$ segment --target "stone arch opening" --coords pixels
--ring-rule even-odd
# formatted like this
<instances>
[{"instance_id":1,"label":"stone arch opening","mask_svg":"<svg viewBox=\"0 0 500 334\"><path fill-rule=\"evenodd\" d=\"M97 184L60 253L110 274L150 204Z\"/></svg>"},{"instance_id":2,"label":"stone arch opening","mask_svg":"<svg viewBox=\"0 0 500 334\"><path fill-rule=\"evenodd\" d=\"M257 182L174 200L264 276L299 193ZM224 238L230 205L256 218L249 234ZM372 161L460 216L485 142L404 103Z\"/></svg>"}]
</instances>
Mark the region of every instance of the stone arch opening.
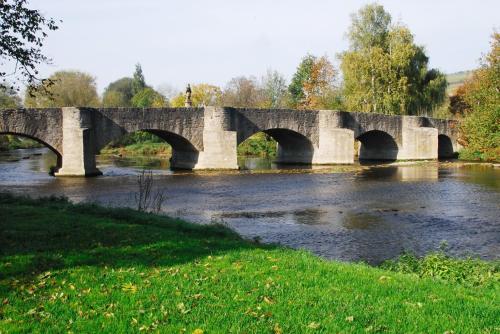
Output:
<instances>
[{"instance_id":1,"label":"stone arch opening","mask_svg":"<svg viewBox=\"0 0 500 334\"><path fill-rule=\"evenodd\" d=\"M383 131L375 130L366 132L356 138L358 142L358 157L360 161L366 160L391 161L396 161L398 154L398 145L392 136Z\"/></svg>"},{"instance_id":2,"label":"stone arch opening","mask_svg":"<svg viewBox=\"0 0 500 334\"><path fill-rule=\"evenodd\" d=\"M275 161L276 163L287 164L311 164L314 150L312 143L307 137L295 131L281 128L275 128L273 129L267 129L256 133L242 141L241 143L247 142L247 139L255 138L254 135L260 135L262 139L267 141L267 144L261 145L270 151L274 151ZM275 150L272 150L272 145L275 145Z\"/></svg>"},{"instance_id":3,"label":"stone arch opening","mask_svg":"<svg viewBox=\"0 0 500 334\"><path fill-rule=\"evenodd\" d=\"M450 158L454 158L455 154L452 141L451 141L450 137L449 137L445 135L439 135L438 138L438 158L443 159Z\"/></svg>"},{"instance_id":4,"label":"stone arch opening","mask_svg":"<svg viewBox=\"0 0 500 334\"><path fill-rule=\"evenodd\" d=\"M26 134L14 132L0 132L0 143L4 140L8 140L8 137L28 139L39 144L39 146L44 147L49 149L50 153L55 155L55 165L49 166L49 170L48 172L52 175L60 169L62 165L62 154L54 147L43 140L39 138ZM26 145L25 149L26 148L31 148L30 145ZM38 147L31 147L36 148Z\"/></svg>"},{"instance_id":5,"label":"stone arch opening","mask_svg":"<svg viewBox=\"0 0 500 334\"><path fill-rule=\"evenodd\" d=\"M191 142L185 138L175 133L163 130L151 129L142 129L128 133L114 140L103 148L100 149L100 153L106 153L117 154L121 156L128 155L151 155L170 160L170 169L193 169L198 160L199 152Z\"/></svg>"}]
</instances>

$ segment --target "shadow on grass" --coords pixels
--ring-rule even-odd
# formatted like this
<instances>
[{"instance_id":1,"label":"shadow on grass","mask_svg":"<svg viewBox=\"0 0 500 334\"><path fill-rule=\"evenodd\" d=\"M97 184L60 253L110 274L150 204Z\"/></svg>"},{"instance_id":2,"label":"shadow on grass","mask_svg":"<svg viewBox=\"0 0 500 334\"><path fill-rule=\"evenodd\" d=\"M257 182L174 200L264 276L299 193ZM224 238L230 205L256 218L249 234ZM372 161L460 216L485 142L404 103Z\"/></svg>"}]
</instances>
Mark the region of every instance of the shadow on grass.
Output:
<instances>
[{"instance_id":1,"label":"shadow on grass","mask_svg":"<svg viewBox=\"0 0 500 334\"><path fill-rule=\"evenodd\" d=\"M140 266L170 266L190 262L209 255L215 255L236 250L260 247L269 249L274 246L261 246L242 239L235 232L220 224L198 225L163 216L138 212L132 209L120 208L105 208L94 205L75 205L62 198L29 199L0 194L0 279L28 278L41 272L80 266L104 266L117 267Z\"/></svg>"}]
</instances>

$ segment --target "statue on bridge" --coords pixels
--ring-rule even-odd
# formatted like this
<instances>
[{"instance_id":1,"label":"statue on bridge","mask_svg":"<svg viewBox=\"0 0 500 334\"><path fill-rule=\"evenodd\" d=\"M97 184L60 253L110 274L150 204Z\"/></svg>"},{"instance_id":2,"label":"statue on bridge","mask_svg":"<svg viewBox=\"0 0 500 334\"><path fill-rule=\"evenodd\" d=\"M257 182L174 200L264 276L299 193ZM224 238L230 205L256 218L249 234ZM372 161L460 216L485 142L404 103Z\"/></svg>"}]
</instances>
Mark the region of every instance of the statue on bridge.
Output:
<instances>
[{"instance_id":1,"label":"statue on bridge","mask_svg":"<svg viewBox=\"0 0 500 334\"><path fill-rule=\"evenodd\" d=\"M185 107L192 107L192 102L191 97L192 91L189 83L186 88L185 97Z\"/></svg>"}]
</instances>

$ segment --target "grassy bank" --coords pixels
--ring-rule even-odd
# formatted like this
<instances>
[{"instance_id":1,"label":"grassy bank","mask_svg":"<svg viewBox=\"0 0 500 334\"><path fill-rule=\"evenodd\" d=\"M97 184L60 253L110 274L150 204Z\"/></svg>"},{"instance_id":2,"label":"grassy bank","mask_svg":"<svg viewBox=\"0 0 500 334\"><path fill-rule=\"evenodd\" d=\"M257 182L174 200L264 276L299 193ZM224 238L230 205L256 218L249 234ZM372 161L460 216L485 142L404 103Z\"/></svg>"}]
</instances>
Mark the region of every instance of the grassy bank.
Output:
<instances>
[{"instance_id":1,"label":"grassy bank","mask_svg":"<svg viewBox=\"0 0 500 334\"><path fill-rule=\"evenodd\" d=\"M262 132L259 132L246 140L238 146L237 151L239 156L253 156L268 157L272 157L276 156L277 150L277 144L275 140L271 137Z\"/></svg>"},{"instance_id":2,"label":"grassy bank","mask_svg":"<svg viewBox=\"0 0 500 334\"><path fill-rule=\"evenodd\" d=\"M10 135L0 135L0 151L6 151L18 149L39 148L44 146L43 145L33 140L16 136Z\"/></svg>"},{"instance_id":3,"label":"grassy bank","mask_svg":"<svg viewBox=\"0 0 500 334\"><path fill-rule=\"evenodd\" d=\"M108 146L101 150L100 154L109 155L134 156L142 156L146 155L150 156L155 155L160 156L171 155L172 148L168 143L164 142L157 142L145 141L123 146L114 147Z\"/></svg>"},{"instance_id":4,"label":"grassy bank","mask_svg":"<svg viewBox=\"0 0 500 334\"><path fill-rule=\"evenodd\" d=\"M156 137L143 139L142 137L137 138L131 137L124 141L107 146L101 150L100 154L109 155L134 156L148 155L151 156L157 155L158 156L171 155L172 149L170 145L164 141ZM249 156L272 157L276 155L276 142L271 137L267 136L263 133L257 133L239 145L237 151L239 156Z\"/></svg>"},{"instance_id":5,"label":"grassy bank","mask_svg":"<svg viewBox=\"0 0 500 334\"><path fill-rule=\"evenodd\" d=\"M405 274L364 265L325 261L306 252L256 244L245 241L223 226L200 226L161 216L141 213L127 209L109 209L88 205L74 205L62 200L33 200L0 195L0 333L42 333L52 332L94 333L149 332L178 333L375 333L492 333L498 330L498 280L481 272L485 279L473 284L455 280L424 278L425 274ZM403 266L406 271L413 272L410 266Z\"/></svg>"},{"instance_id":6,"label":"grassy bank","mask_svg":"<svg viewBox=\"0 0 500 334\"><path fill-rule=\"evenodd\" d=\"M487 150L483 150L482 152L472 150L467 148L463 148L459 153L459 159L466 161L473 161L496 162L500 162L500 147L495 148Z\"/></svg>"}]
</instances>

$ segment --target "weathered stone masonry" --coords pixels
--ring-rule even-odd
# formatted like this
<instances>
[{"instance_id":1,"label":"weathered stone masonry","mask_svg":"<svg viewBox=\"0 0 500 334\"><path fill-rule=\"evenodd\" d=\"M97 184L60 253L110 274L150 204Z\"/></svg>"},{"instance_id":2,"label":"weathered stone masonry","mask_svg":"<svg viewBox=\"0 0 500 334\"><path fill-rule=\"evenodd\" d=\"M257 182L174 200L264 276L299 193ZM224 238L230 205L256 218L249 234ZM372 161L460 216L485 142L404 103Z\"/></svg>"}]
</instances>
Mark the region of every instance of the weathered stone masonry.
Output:
<instances>
[{"instance_id":1,"label":"weathered stone masonry","mask_svg":"<svg viewBox=\"0 0 500 334\"><path fill-rule=\"evenodd\" d=\"M436 159L440 157L450 157L458 150L456 121L435 119L415 116L391 116L379 114L318 110L283 110L220 108L216 107L194 108L104 108L100 109L67 107L69 108L0 110L0 134L17 134L41 141L58 155L58 176L84 176L99 175L100 171L96 168L95 157L103 147L126 134L141 130L148 131L167 141L174 148L171 162L172 168L195 169L238 169L236 147L252 135L263 130L278 142L277 163L329 164L344 164L353 163L355 138L361 143L358 154L361 159L391 160L404 159Z\"/></svg>"}]
</instances>

